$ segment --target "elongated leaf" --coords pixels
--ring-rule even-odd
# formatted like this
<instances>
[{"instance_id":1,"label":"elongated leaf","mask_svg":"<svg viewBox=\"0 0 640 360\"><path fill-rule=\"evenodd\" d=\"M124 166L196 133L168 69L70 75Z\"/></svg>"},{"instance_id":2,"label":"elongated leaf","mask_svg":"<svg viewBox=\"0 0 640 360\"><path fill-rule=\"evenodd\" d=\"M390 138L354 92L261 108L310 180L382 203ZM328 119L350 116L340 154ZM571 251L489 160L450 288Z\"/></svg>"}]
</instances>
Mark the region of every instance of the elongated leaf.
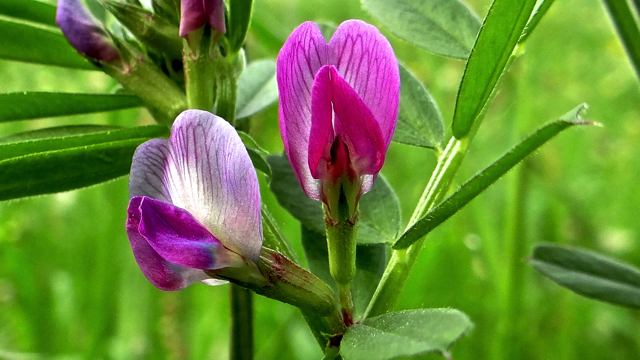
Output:
<instances>
[{"instance_id":1,"label":"elongated leaf","mask_svg":"<svg viewBox=\"0 0 640 360\"><path fill-rule=\"evenodd\" d=\"M0 15L4 15L6 16L38 23L51 26L56 26L55 22L56 12L56 7L48 3L37 0L2 0L0 3Z\"/></svg>"},{"instance_id":2,"label":"elongated leaf","mask_svg":"<svg viewBox=\"0 0 640 360\"><path fill-rule=\"evenodd\" d=\"M0 94L0 122L35 119L39 118L61 116L108 111L117 110L141 106L143 105L142 101L136 96L131 95L97 94L60 93L50 92L21 92L19 93L12 93Z\"/></svg>"},{"instance_id":3,"label":"elongated leaf","mask_svg":"<svg viewBox=\"0 0 640 360\"><path fill-rule=\"evenodd\" d=\"M97 70L94 66L77 53L71 46L64 37L61 32L24 23L12 21L0 18L0 59L19 61L87 70Z\"/></svg>"},{"instance_id":4,"label":"elongated leaf","mask_svg":"<svg viewBox=\"0 0 640 360\"><path fill-rule=\"evenodd\" d=\"M89 124L85 125L80 125L60 126L27 131L0 138L0 144L10 143L47 138L56 138L69 136L80 135L102 132L121 129L122 127L105 125L92 125Z\"/></svg>"},{"instance_id":5,"label":"elongated leaf","mask_svg":"<svg viewBox=\"0 0 640 360\"><path fill-rule=\"evenodd\" d=\"M129 173L133 154L136 148L149 138L140 138L99 144L84 147L45 152L7 159L0 162L0 200L5 200L72 190L111 180Z\"/></svg>"},{"instance_id":6,"label":"elongated leaf","mask_svg":"<svg viewBox=\"0 0 640 360\"><path fill-rule=\"evenodd\" d=\"M480 28L480 20L468 7L458 0L361 0L364 8L368 11L395 35L404 40L433 53L456 58L464 59L468 57Z\"/></svg>"},{"instance_id":7,"label":"elongated leaf","mask_svg":"<svg viewBox=\"0 0 640 360\"><path fill-rule=\"evenodd\" d=\"M388 243L393 241L401 226L400 208L397 196L383 176L379 176L372 190L360 198L360 224L358 232L358 244ZM284 208L305 227L317 233L324 234L325 230L323 212L321 202L313 200L307 197L302 190L285 155L270 155L267 160L271 167L273 176L270 187L280 205Z\"/></svg>"},{"instance_id":8,"label":"elongated leaf","mask_svg":"<svg viewBox=\"0 0 640 360\"><path fill-rule=\"evenodd\" d=\"M253 0L235 0L230 2L228 24L227 35L229 38L230 52L235 53L241 49L246 37L250 24L253 5Z\"/></svg>"},{"instance_id":9,"label":"elongated leaf","mask_svg":"<svg viewBox=\"0 0 640 360\"><path fill-rule=\"evenodd\" d=\"M266 150L259 146L259 144L248 134L244 132L240 131L238 133L244 144L247 149L249 155L255 168L262 172L266 175L268 181L270 182L272 175L271 167L270 166L266 159L269 154Z\"/></svg>"},{"instance_id":10,"label":"elongated leaf","mask_svg":"<svg viewBox=\"0 0 640 360\"><path fill-rule=\"evenodd\" d=\"M383 244L365 245L358 244L356 251L356 273L352 283L352 294L356 313L356 317L363 315L373 295L384 272L387 261L387 246ZM309 229L302 225L301 228L301 240L309 266L309 270L329 285L335 290L337 290L337 286L330 273L329 268L327 245L327 241L324 232L320 233Z\"/></svg>"},{"instance_id":11,"label":"elongated leaf","mask_svg":"<svg viewBox=\"0 0 640 360\"><path fill-rule=\"evenodd\" d=\"M527 24L524 33L518 41L519 44L525 43L528 38L533 32L539 23L555 0L542 0L535 9L531 18Z\"/></svg>"},{"instance_id":12,"label":"elongated leaf","mask_svg":"<svg viewBox=\"0 0 640 360\"><path fill-rule=\"evenodd\" d=\"M238 81L238 92L236 106L236 119L246 118L262 110L273 103L278 100L278 92L275 71L275 62L271 60L261 60L249 64L240 77Z\"/></svg>"},{"instance_id":13,"label":"elongated leaf","mask_svg":"<svg viewBox=\"0 0 640 360\"><path fill-rule=\"evenodd\" d=\"M415 356L428 353L439 353L443 355L448 354L450 346L474 326L466 314L454 309L417 309L390 313L377 317L366 319L361 323L349 327L342 340L340 353L345 360L383 360L392 359L403 356Z\"/></svg>"},{"instance_id":14,"label":"elongated leaf","mask_svg":"<svg viewBox=\"0 0 640 360\"><path fill-rule=\"evenodd\" d=\"M420 81L404 66L400 65L401 90L400 93L400 104L396 129L393 137L393 141L410 145L431 148L439 148L444 138L445 130L442 116L435 102L428 91Z\"/></svg>"},{"instance_id":15,"label":"elongated leaf","mask_svg":"<svg viewBox=\"0 0 640 360\"><path fill-rule=\"evenodd\" d=\"M540 128L535 132L505 154L499 159L488 167L480 172L463 185L450 196L430 211L403 234L393 246L394 249L402 249L409 246L445 221L486 189L526 157L564 129L576 125L594 124L587 122L579 121L579 114L587 105L580 105L557 121L552 122Z\"/></svg>"},{"instance_id":16,"label":"elongated leaf","mask_svg":"<svg viewBox=\"0 0 640 360\"><path fill-rule=\"evenodd\" d=\"M520 38L534 8L536 0L495 0L489 11L467 63L458 92L452 128L454 136L458 139L463 139L469 134L476 119L487 102L505 68L510 57L517 43Z\"/></svg>"},{"instance_id":17,"label":"elongated leaf","mask_svg":"<svg viewBox=\"0 0 640 360\"><path fill-rule=\"evenodd\" d=\"M578 248L566 247L550 244L544 244L535 246L532 257L527 260L531 266L558 284L586 297L627 307L640 308L640 269L593 252Z\"/></svg>"},{"instance_id":18,"label":"elongated leaf","mask_svg":"<svg viewBox=\"0 0 640 360\"><path fill-rule=\"evenodd\" d=\"M167 136L169 132L166 126L151 125L131 128L126 128L65 136L59 137L60 133L70 128L68 127L39 130L36 135L53 134L57 137L29 139L0 145L0 161L8 159L32 154L74 148L89 146L103 143L127 140L131 139L152 138ZM34 135L32 131L26 135Z\"/></svg>"},{"instance_id":19,"label":"elongated leaf","mask_svg":"<svg viewBox=\"0 0 640 360\"><path fill-rule=\"evenodd\" d=\"M634 12L631 8L628 1L612 0L604 0L603 2L608 10L622 42L625 48L638 77L640 77L640 27L637 16L634 16Z\"/></svg>"}]
</instances>

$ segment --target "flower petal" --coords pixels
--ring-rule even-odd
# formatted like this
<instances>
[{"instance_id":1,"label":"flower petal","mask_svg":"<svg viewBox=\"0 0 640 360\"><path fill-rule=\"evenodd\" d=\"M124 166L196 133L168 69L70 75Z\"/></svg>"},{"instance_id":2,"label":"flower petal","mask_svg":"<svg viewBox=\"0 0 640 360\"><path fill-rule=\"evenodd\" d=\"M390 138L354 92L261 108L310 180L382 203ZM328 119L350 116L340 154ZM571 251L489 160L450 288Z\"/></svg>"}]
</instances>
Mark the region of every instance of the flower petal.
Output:
<instances>
[{"instance_id":1,"label":"flower petal","mask_svg":"<svg viewBox=\"0 0 640 360\"><path fill-rule=\"evenodd\" d=\"M226 32L224 12L224 7L223 0L204 0L204 10L208 17L208 21L211 27L221 33L225 33Z\"/></svg>"},{"instance_id":2,"label":"flower petal","mask_svg":"<svg viewBox=\"0 0 640 360\"><path fill-rule=\"evenodd\" d=\"M166 170L170 151L170 145L168 141L163 139L153 139L142 144L137 148L134 154L130 174L129 183L130 197L139 196L145 196L166 202L172 203L171 195L168 188L169 180Z\"/></svg>"},{"instance_id":3,"label":"flower petal","mask_svg":"<svg viewBox=\"0 0 640 360\"><path fill-rule=\"evenodd\" d=\"M308 161L312 176L316 179L324 178L326 174L326 163L331 161L330 151L335 137L333 126L333 108L332 104L333 94L333 85L331 81L331 66L323 66L316 75L311 92L311 130L309 140L309 150Z\"/></svg>"},{"instance_id":4,"label":"flower petal","mask_svg":"<svg viewBox=\"0 0 640 360\"><path fill-rule=\"evenodd\" d=\"M329 43L330 49L335 53L337 70L364 102L378 122L387 149L394 131L398 113L400 81L398 64L392 48L386 38L373 26L358 20L350 20L342 23L337 29Z\"/></svg>"},{"instance_id":5,"label":"flower petal","mask_svg":"<svg viewBox=\"0 0 640 360\"><path fill-rule=\"evenodd\" d=\"M164 183L169 193L172 204L186 210L228 248L257 263L262 245L262 231L260 207L260 192L256 173L246 149L234 128L223 119L208 112L196 110L188 110L179 115L173 125L170 140L170 150L165 169L166 182Z\"/></svg>"},{"instance_id":6,"label":"flower petal","mask_svg":"<svg viewBox=\"0 0 640 360\"><path fill-rule=\"evenodd\" d=\"M207 279L209 277L201 270L187 268L170 263L160 256L140 233L139 228L141 217L140 205L143 198L138 196L131 199L128 209L128 216L126 226L128 237L130 241L134 256L142 272L145 276L153 285L162 290L169 291L179 290L195 282Z\"/></svg>"},{"instance_id":7,"label":"flower petal","mask_svg":"<svg viewBox=\"0 0 640 360\"><path fill-rule=\"evenodd\" d=\"M191 32L198 29L204 25L208 18L204 7L203 0L181 0L181 14L179 34L182 37Z\"/></svg>"},{"instance_id":8,"label":"flower petal","mask_svg":"<svg viewBox=\"0 0 640 360\"><path fill-rule=\"evenodd\" d=\"M119 53L112 43L108 40L108 36L98 21L79 0L59 0L57 5L56 22L71 45L80 53L90 58L104 62L110 62L120 57Z\"/></svg>"},{"instance_id":9,"label":"flower petal","mask_svg":"<svg viewBox=\"0 0 640 360\"><path fill-rule=\"evenodd\" d=\"M297 177L304 191L309 197L317 200L321 200L319 182L313 178L309 169L309 139L311 128L311 91L316 74L322 66L331 64L333 60L328 50L328 46L316 24L311 22L305 22L294 31L285 43L278 56L277 63L277 79L280 99L279 118L279 123L285 149Z\"/></svg>"}]
</instances>

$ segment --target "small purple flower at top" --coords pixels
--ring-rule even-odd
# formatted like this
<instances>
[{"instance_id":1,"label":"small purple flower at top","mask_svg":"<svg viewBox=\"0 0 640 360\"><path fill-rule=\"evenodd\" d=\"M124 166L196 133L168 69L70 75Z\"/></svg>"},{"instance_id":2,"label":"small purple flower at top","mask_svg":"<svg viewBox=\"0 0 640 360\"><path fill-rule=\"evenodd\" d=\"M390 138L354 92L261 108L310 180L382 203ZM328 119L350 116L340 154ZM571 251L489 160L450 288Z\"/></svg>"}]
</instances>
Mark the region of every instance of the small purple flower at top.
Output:
<instances>
[{"instance_id":1,"label":"small purple flower at top","mask_svg":"<svg viewBox=\"0 0 640 360\"><path fill-rule=\"evenodd\" d=\"M358 20L349 20L340 24L328 44L315 22L306 22L295 29L280 51L277 61L277 78L280 98L279 121L285 149L297 177L304 191L310 198L323 201L328 206L330 213L334 212L340 193L346 195L352 215L361 195L370 190L377 175L382 167L396 124L399 102L400 81L398 64L392 48L386 38L373 26Z\"/></svg>"},{"instance_id":2,"label":"small purple flower at top","mask_svg":"<svg viewBox=\"0 0 640 360\"><path fill-rule=\"evenodd\" d=\"M181 15L179 35L184 38L189 33L200 28L206 23L207 23L214 29L220 33L225 33L226 31L224 13L224 7L223 0L181 0Z\"/></svg>"},{"instance_id":3,"label":"small purple flower at top","mask_svg":"<svg viewBox=\"0 0 640 360\"><path fill-rule=\"evenodd\" d=\"M69 42L79 53L92 59L104 62L110 62L119 58L119 52L111 42L106 31L99 22L79 0L59 0L57 4L56 22Z\"/></svg>"},{"instance_id":4,"label":"small purple flower at top","mask_svg":"<svg viewBox=\"0 0 640 360\"><path fill-rule=\"evenodd\" d=\"M129 185L131 199L128 207L127 232L135 258L143 273L152 284L163 290L178 290L195 282L211 279L203 270L214 270L229 267L243 267L258 261L262 245L262 235L259 186L256 173L245 147L234 128L223 119L205 111L187 110L178 116L173 125L170 138L151 140L139 146L134 155Z\"/></svg>"}]
</instances>

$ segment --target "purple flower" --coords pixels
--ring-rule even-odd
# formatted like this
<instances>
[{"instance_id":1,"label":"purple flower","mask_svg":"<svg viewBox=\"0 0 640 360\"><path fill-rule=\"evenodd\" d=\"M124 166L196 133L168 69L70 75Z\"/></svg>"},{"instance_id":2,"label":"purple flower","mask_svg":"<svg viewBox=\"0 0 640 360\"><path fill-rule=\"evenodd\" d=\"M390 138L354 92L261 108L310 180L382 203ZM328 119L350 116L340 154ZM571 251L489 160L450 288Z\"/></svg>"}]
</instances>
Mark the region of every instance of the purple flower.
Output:
<instances>
[{"instance_id":1,"label":"purple flower","mask_svg":"<svg viewBox=\"0 0 640 360\"><path fill-rule=\"evenodd\" d=\"M340 191L344 191L352 211L361 195L369 191L384 162L386 153L394 131L398 112L400 79L398 64L391 46L383 35L373 26L357 20L342 22L327 45L318 26L311 22L304 23L295 30L284 45L277 58L277 78L280 98L279 121L285 150L304 192L311 198L325 202L331 211Z\"/></svg>"},{"instance_id":2,"label":"purple flower","mask_svg":"<svg viewBox=\"0 0 640 360\"><path fill-rule=\"evenodd\" d=\"M200 28L206 23L207 23L214 29L221 33L226 33L223 0L181 0L181 17L179 35L184 38L189 33Z\"/></svg>"},{"instance_id":3,"label":"purple flower","mask_svg":"<svg viewBox=\"0 0 640 360\"><path fill-rule=\"evenodd\" d=\"M259 187L256 173L246 150L234 128L223 119L205 111L189 110L180 114L173 125L170 139L153 139L139 146L134 155L129 184L131 198L128 209L127 232L135 258L143 273L152 284L163 290L178 290L194 282L210 279L203 270L213 270L228 267L242 267L258 261L262 245L262 236Z\"/></svg>"},{"instance_id":4,"label":"purple flower","mask_svg":"<svg viewBox=\"0 0 640 360\"><path fill-rule=\"evenodd\" d=\"M59 0L57 5L56 22L69 42L80 54L99 61L106 62L110 62L120 57L119 53L115 46L110 42L109 37L105 30L95 17L91 14L79 0Z\"/></svg>"}]
</instances>

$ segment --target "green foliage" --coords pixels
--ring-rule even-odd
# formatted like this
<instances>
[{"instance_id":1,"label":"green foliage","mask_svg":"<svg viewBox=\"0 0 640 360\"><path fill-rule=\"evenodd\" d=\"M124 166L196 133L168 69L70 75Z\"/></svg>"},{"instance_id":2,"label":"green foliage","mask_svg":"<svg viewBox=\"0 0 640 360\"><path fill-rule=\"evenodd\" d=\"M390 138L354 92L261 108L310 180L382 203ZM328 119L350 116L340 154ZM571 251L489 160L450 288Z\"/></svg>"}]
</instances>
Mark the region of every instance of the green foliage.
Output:
<instances>
[{"instance_id":1,"label":"green foliage","mask_svg":"<svg viewBox=\"0 0 640 360\"><path fill-rule=\"evenodd\" d=\"M531 266L558 284L586 297L632 308L640 308L640 270L629 265L587 250L571 247L567 247L550 244L542 244L534 247L533 254L528 260Z\"/></svg>"},{"instance_id":2,"label":"green foliage","mask_svg":"<svg viewBox=\"0 0 640 360\"><path fill-rule=\"evenodd\" d=\"M467 58L473 46L474 41L480 28L480 22L475 14L459 0L425 0L421 1L401 0L361 0L364 7L369 12L394 34L400 38L426 50L441 55L463 59Z\"/></svg>"},{"instance_id":3,"label":"green foliage","mask_svg":"<svg viewBox=\"0 0 640 360\"><path fill-rule=\"evenodd\" d=\"M400 102L397 124L393 138L393 141L410 145L430 148L439 149L444 138L445 132L444 124L441 113L430 93L426 88L404 65L400 64L400 77L401 81Z\"/></svg>"},{"instance_id":4,"label":"green foliage","mask_svg":"<svg viewBox=\"0 0 640 360\"><path fill-rule=\"evenodd\" d=\"M488 167L477 174L441 203L437 205L405 232L393 246L394 250L406 248L427 234L445 221L485 190L517 164L557 134L571 126L588 124L590 123L578 121L579 114L586 106L580 105L557 121L552 122L542 127L521 142Z\"/></svg>"},{"instance_id":5,"label":"green foliage","mask_svg":"<svg viewBox=\"0 0 640 360\"><path fill-rule=\"evenodd\" d=\"M466 314L454 309L417 309L390 313L373 318L365 319L362 323L354 325L348 329L343 338L340 352L345 360L383 360L396 358L402 356L414 356L436 352L448 357L450 346L471 329L473 324Z\"/></svg>"},{"instance_id":6,"label":"green foliage","mask_svg":"<svg viewBox=\"0 0 640 360\"><path fill-rule=\"evenodd\" d=\"M94 66L79 55L69 44L61 33L46 27L37 26L21 22L0 18L0 55L0 59L10 60L65 67L77 69L90 70L97 70Z\"/></svg>"},{"instance_id":7,"label":"green foliage","mask_svg":"<svg viewBox=\"0 0 640 360\"><path fill-rule=\"evenodd\" d=\"M457 139L462 139L467 137L482 110L485 106L505 69L517 43L523 32L535 5L537 0L496 0L492 4L466 65L458 93L452 126L453 134Z\"/></svg>"},{"instance_id":8,"label":"green foliage","mask_svg":"<svg viewBox=\"0 0 640 360\"><path fill-rule=\"evenodd\" d=\"M135 128L78 134L67 136L24 140L0 145L0 200L5 200L71 190L111 180L127 174L130 168L133 154L137 146L147 140L168 134L168 128L161 126L148 126ZM60 128L53 133L60 134Z\"/></svg>"},{"instance_id":9,"label":"green foliage","mask_svg":"<svg viewBox=\"0 0 640 360\"><path fill-rule=\"evenodd\" d=\"M4 0L0 2L0 14L22 20L35 22L43 25L56 26L55 22L56 12L56 7L48 3L38 0Z\"/></svg>"},{"instance_id":10,"label":"green foliage","mask_svg":"<svg viewBox=\"0 0 640 360\"><path fill-rule=\"evenodd\" d=\"M0 122L35 119L39 118L81 114L117 110L142 106L142 102L138 97L130 95L104 94L82 94L51 92L21 92L19 93L10 93L0 94Z\"/></svg>"},{"instance_id":11,"label":"green foliage","mask_svg":"<svg viewBox=\"0 0 640 360\"><path fill-rule=\"evenodd\" d=\"M640 77L640 22L632 9L628 1L603 0L603 2L607 8L617 30L620 35L621 40L634 67L638 77ZM635 3L637 8L639 6L637 0Z\"/></svg>"},{"instance_id":12,"label":"green foliage","mask_svg":"<svg viewBox=\"0 0 640 360\"><path fill-rule=\"evenodd\" d=\"M257 113L277 101L278 97L278 92L275 73L275 62L271 60L261 60L249 64L240 76L238 83L236 109L236 119L246 118Z\"/></svg>"},{"instance_id":13,"label":"green foliage","mask_svg":"<svg viewBox=\"0 0 640 360\"><path fill-rule=\"evenodd\" d=\"M234 54L240 51L244 43L250 25L253 6L253 0L234 0L236 1L229 1L228 22L227 36L229 40L229 53Z\"/></svg>"}]
</instances>

